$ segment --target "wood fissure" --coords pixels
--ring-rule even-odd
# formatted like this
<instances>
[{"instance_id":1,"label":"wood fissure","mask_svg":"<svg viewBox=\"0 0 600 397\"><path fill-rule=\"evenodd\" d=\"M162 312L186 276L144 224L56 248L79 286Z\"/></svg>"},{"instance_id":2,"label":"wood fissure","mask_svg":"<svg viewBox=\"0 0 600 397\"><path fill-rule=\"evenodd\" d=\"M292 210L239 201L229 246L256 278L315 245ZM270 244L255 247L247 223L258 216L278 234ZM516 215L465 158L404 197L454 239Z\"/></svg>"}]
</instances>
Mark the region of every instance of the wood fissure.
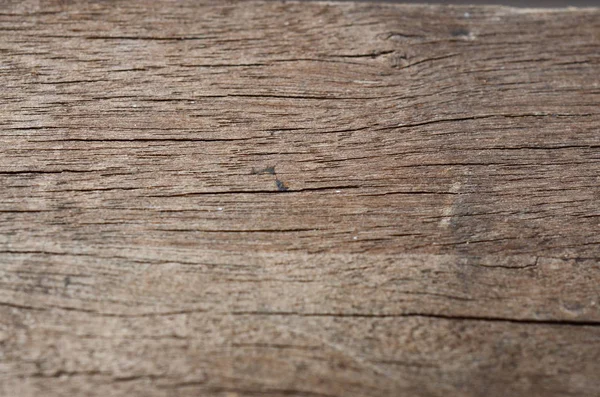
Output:
<instances>
[{"instance_id":1,"label":"wood fissure","mask_svg":"<svg viewBox=\"0 0 600 397\"><path fill-rule=\"evenodd\" d=\"M600 377L600 9L545 10L484 6L401 5L353 2L235 1L126 2L0 0L0 341L0 397L68 396L245 396L598 396Z\"/></svg>"}]
</instances>

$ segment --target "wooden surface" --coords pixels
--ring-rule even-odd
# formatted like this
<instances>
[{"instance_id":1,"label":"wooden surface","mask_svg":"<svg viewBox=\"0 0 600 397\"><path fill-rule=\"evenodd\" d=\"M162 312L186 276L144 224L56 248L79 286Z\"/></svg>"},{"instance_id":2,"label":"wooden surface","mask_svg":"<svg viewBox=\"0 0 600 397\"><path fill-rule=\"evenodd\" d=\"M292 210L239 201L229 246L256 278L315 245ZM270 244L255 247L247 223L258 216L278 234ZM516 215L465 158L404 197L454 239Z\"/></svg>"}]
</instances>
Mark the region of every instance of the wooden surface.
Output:
<instances>
[{"instance_id":1,"label":"wooden surface","mask_svg":"<svg viewBox=\"0 0 600 397\"><path fill-rule=\"evenodd\" d=\"M502 8L275 2L0 1L0 396L600 396L600 13L599 9L550 11Z\"/></svg>"}]
</instances>

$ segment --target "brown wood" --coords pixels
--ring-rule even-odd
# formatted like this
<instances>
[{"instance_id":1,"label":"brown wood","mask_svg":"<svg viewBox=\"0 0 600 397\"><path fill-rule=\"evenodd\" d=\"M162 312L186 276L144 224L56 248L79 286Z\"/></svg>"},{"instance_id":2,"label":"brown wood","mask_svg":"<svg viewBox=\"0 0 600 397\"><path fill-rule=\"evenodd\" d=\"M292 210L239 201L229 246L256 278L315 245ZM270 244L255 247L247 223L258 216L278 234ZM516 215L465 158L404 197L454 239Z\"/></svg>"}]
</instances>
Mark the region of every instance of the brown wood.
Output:
<instances>
[{"instance_id":1,"label":"brown wood","mask_svg":"<svg viewBox=\"0 0 600 397\"><path fill-rule=\"evenodd\" d=\"M0 1L0 396L600 396L600 13L599 9L525 10L497 7L456 7L337 3L152 1Z\"/></svg>"}]
</instances>

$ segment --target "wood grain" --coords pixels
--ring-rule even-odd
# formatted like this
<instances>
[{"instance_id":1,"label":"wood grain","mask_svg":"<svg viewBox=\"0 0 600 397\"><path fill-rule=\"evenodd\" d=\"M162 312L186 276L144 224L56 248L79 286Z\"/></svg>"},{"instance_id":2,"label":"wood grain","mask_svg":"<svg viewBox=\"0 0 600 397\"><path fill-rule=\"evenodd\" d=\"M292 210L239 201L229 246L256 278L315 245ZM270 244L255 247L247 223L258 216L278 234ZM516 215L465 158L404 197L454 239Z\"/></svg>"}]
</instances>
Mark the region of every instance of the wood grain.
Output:
<instances>
[{"instance_id":1,"label":"wood grain","mask_svg":"<svg viewBox=\"0 0 600 397\"><path fill-rule=\"evenodd\" d=\"M600 9L526 10L498 7L457 7L347 3L149 1L0 1L0 396L52 396L600 396Z\"/></svg>"}]
</instances>

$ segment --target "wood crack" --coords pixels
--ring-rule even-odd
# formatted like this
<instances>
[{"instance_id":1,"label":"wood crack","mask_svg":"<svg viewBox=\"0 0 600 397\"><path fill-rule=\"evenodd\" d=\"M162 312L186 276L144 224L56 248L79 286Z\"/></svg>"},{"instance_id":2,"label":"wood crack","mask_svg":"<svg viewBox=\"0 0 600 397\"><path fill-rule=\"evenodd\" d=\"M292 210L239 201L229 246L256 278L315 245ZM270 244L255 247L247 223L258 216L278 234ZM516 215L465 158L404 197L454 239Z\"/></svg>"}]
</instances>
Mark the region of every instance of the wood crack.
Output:
<instances>
[{"instance_id":1,"label":"wood crack","mask_svg":"<svg viewBox=\"0 0 600 397\"><path fill-rule=\"evenodd\" d=\"M337 313L317 312L307 313L303 312L267 311L237 311L230 314L240 316L250 315L257 316L284 316L307 317L323 317L356 318L409 318L413 317L455 321L468 321L497 323L495 322L506 323L536 325L565 326L580 327L600 327L600 321L586 320L546 319L524 318L515 318L484 316L469 316L411 312L395 314L391 313Z\"/></svg>"}]
</instances>

